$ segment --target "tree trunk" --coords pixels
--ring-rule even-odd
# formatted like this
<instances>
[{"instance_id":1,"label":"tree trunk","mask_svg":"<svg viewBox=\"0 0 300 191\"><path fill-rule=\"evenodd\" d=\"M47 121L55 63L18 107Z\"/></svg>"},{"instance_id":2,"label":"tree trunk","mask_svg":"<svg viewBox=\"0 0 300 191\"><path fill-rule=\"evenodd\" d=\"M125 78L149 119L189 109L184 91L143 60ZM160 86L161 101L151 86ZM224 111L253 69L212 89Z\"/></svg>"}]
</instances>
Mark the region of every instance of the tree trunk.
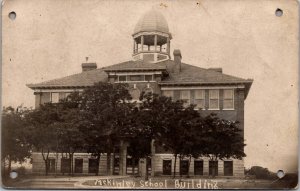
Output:
<instances>
[{"instance_id":1,"label":"tree trunk","mask_svg":"<svg viewBox=\"0 0 300 191\"><path fill-rule=\"evenodd\" d=\"M182 155L179 155L179 159L180 159L179 163L179 167L180 179L181 181L182 175L182 167L181 169L182 161Z\"/></svg>"},{"instance_id":2,"label":"tree trunk","mask_svg":"<svg viewBox=\"0 0 300 191\"><path fill-rule=\"evenodd\" d=\"M5 158L2 160L3 164L3 168L1 169L3 169L2 173L2 177L6 176L6 161L5 163L6 159Z\"/></svg>"},{"instance_id":3,"label":"tree trunk","mask_svg":"<svg viewBox=\"0 0 300 191\"><path fill-rule=\"evenodd\" d=\"M8 163L9 161L8 166L8 175L11 171L11 165L12 161L11 160L11 156L9 154Z\"/></svg>"},{"instance_id":4,"label":"tree trunk","mask_svg":"<svg viewBox=\"0 0 300 191\"><path fill-rule=\"evenodd\" d=\"M98 176L99 172L100 160L100 154L98 154L97 157L97 167L95 175Z\"/></svg>"},{"instance_id":5,"label":"tree trunk","mask_svg":"<svg viewBox=\"0 0 300 191\"><path fill-rule=\"evenodd\" d=\"M148 157L146 157L146 170L145 181L148 181Z\"/></svg>"},{"instance_id":6,"label":"tree trunk","mask_svg":"<svg viewBox=\"0 0 300 191\"><path fill-rule=\"evenodd\" d=\"M71 153L70 156L70 164L71 162L70 167L71 174L73 177L74 174L73 165L74 167L73 163L74 153Z\"/></svg>"},{"instance_id":7,"label":"tree trunk","mask_svg":"<svg viewBox=\"0 0 300 191\"><path fill-rule=\"evenodd\" d=\"M111 160L112 146L112 142L111 138L108 138L107 143L107 167L106 172L107 170L107 175L111 175Z\"/></svg>"},{"instance_id":8,"label":"tree trunk","mask_svg":"<svg viewBox=\"0 0 300 191\"><path fill-rule=\"evenodd\" d=\"M111 172L111 153L110 148L107 153L107 175L111 175L110 170Z\"/></svg>"},{"instance_id":9,"label":"tree trunk","mask_svg":"<svg viewBox=\"0 0 300 191\"><path fill-rule=\"evenodd\" d=\"M215 161L214 159L213 165L212 178L215 178L216 174L216 166Z\"/></svg>"},{"instance_id":10,"label":"tree trunk","mask_svg":"<svg viewBox=\"0 0 300 191\"><path fill-rule=\"evenodd\" d=\"M189 156L188 167L187 179L188 178L190 178L190 174L189 170L190 170L191 156Z\"/></svg>"},{"instance_id":11,"label":"tree trunk","mask_svg":"<svg viewBox=\"0 0 300 191\"><path fill-rule=\"evenodd\" d=\"M48 167L48 163L49 161L48 162L49 152L50 152L48 148L46 158L44 153L42 148L42 155L45 165L45 176L49 175L48 174L48 169L49 171Z\"/></svg>"},{"instance_id":12,"label":"tree trunk","mask_svg":"<svg viewBox=\"0 0 300 191\"><path fill-rule=\"evenodd\" d=\"M174 167L173 174L173 178L175 178L176 172L176 166L177 158L177 154L174 154L175 158Z\"/></svg>"},{"instance_id":13,"label":"tree trunk","mask_svg":"<svg viewBox=\"0 0 300 191\"><path fill-rule=\"evenodd\" d=\"M46 160L48 159L44 160L45 166L45 176L49 175L48 174L48 160Z\"/></svg>"},{"instance_id":14,"label":"tree trunk","mask_svg":"<svg viewBox=\"0 0 300 191\"><path fill-rule=\"evenodd\" d=\"M135 158L132 157L132 174L134 177L135 174L135 170L134 172L135 168Z\"/></svg>"},{"instance_id":15,"label":"tree trunk","mask_svg":"<svg viewBox=\"0 0 300 191\"><path fill-rule=\"evenodd\" d=\"M139 176L140 172L139 174L140 170L139 163L140 158L138 158L137 161L138 161L137 170L137 176Z\"/></svg>"}]
</instances>

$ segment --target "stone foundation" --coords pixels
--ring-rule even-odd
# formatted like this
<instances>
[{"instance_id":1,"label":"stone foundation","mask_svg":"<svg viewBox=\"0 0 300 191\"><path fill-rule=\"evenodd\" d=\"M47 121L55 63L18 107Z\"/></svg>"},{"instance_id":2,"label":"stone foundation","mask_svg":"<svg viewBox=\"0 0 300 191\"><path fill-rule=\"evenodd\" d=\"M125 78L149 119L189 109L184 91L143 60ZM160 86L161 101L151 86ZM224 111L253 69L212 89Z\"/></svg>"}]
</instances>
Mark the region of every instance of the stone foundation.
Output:
<instances>
[{"instance_id":1,"label":"stone foundation","mask_svg":"<svg viewBox=\"0 0 300 191\"><path fill-rule=\"evenodd\" d=\"M175 157L171 154L155 154L152 158L152 168L148 172L152 172L152 176L168 176L173 175L173 171L175 162ZM218 160L217 171L217 176L236 177L244 177L244 160L231 159L229 160ZM100 159L99 168L99 175L118 174L125 175L132 171L132 167L126 166L125 153L123 153L124 155L120 157L118 156L120 166L114 165L114 158L112 153L112 160L110 170L110 172L107 172L107 155L105 154L101 155ZM211 175L209 167L209 158L202 157L198 159L191 158L191 162L189 168L189 176L207 176ZM75 161L77 159L82 159L82 168L82 172L74 174L91 175L95 175L95 173L89 172L89 159L96 159L87 153L74 153L73 163L74 165L74 173L76 168ZM35 152L32 155L33 162L32 169L33 174L45 174L45 164L41 153ZM52 159L52 171L49 172L49 174L55 174L55 169L53 166L57 161L56 168L56 174L60 175L63 174L69 174L67 173L63 173L61 167L61 162L62 156L60 153L58 156L58 161L55 153L49 153L49 159ZM226 161L232 161L232 171L230 170L228 171L233 173L229 175L224 174L224 165ZM180 165L179 157L177 159L176 170L176 174L179 175ZM202 165L202 168L196 167L197 173L195 171L195 161L202 161L197 163ZM134 170L137 172L139 168L141 172L142 168L138 167ZM169 169L168 173L164 172L164 168ZM231 162L226 163L231 165ZM165 168L164 165L164 159L165 161ZM183 160L189 160L187 158ZM171 166L171 169L167 168ZM140 164L136 164L137 166ZM139 173L140 175L143 173Z\"/></svg>"}]
</instances>

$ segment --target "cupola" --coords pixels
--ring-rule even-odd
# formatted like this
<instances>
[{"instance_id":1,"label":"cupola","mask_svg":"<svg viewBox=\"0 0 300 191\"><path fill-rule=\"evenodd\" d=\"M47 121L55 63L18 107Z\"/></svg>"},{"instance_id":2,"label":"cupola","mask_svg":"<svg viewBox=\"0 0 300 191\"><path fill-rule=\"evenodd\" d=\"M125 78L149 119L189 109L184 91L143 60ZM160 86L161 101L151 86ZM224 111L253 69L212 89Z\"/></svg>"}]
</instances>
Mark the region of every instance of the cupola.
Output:
<instances>
[{"instance_id":1,"label":"cupola","mask_svg":"<svg viewBox=\"0 0 300 191\"><path fill-rule=\"evenodd\" d=\"M170 59L170 41L172 37L169 31L168 24L166 20L162 14L156 10L152 9L144 14L140 19L136 25L134 30L133 37L134 42L133 49L133 60L142 60L145 62L154 63Z\"/></svg>"}]
</instances>

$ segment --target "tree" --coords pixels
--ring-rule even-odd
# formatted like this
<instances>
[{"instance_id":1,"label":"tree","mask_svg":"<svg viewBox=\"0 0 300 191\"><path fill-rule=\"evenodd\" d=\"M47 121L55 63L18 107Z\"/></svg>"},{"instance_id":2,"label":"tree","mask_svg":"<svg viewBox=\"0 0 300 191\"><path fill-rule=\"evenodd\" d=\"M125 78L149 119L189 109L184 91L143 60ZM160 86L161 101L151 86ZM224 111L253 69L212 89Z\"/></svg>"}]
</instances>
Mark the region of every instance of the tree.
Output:
<instances>
[{"instance_id":1,"label":"tree","mask_svg":"<svg viewBox=\"0 0 300 191\"><path fill-rule=\"evenodd\" d=\"M142 103L140 107L139 118L140 124L144 124L142 129L147 129L150 138L156 140L158 146L162 146L167 150L171 150L175 158L174 171L173 177L175 177L176 171L177 156L181 159L185 156L188 156L192 154L191 147L194 143L192 140L193 136L191 132L193 126L195 126L195 123L199 121L200 117L199 113L195 111L192 105L187 108L183 108L183 101L173 101L171 98L154 94L148 93L141 96Z\"/></svg>"},{"instance_id":2,"label":"tree","mask_svg":"<svg viewBox=\"0 0 300 191\"><path fill-rule=\"evenodd\" d=\"M59 146L57 149L57 153L58 155L58 150L59 148L62 153L67 153L69 156L70 163L70 167L69 171L73 176L74 170L73 157L75 152L79 150L82 150L84 145L84 141L82 133L79 129L79 125L80 120L79 116L80 110L79 106L81 102L81 98L78 92L74 92L69 96L65 99L61 100L58 104L56 104L59 120L56 124L58 132L58 140Z\"/></svg>"},{"instance_id":3,"label":"tree","mask_svg":"<svg viewBox=\"0 0 300 191\"><path fill-rule=\"evenodd\" d=\"M148 117L148 113L140 107L135 107L132 111L130 116L129 117L130 125L126 126L123 130L123 132L128 138L130 146L128 149L128 153L132 158L133 163L132 164L133 168L132 169L134 174L134 172L135 160L139 161L139 159L144 158L146 158L146 165L145 180L148 180L148 164L147 162L151 154L151 142L153 137L152 133L152 129L151 127L144 124L145 117Z\"/></svg>"},{"instance_id":4,"label":"tree","mask_svg":"<svg viewBox=\"0 0 300 191\"><path fill-rule=\"evenodd\" d=\"M31 146L27 141L25 136L26 132L23 116L28 111L20 108L19 110L15 110L14 108L10 107L4 107L2 113L2 129L1 133L2 147L2 154L1 156L4 163L4 171L5 169L5 161L8 161L8 174L11 170L11 166L12 162L18 162L23 163L26 159L30 157Z\"/></svg>"},{"instance_id":5,"label":"tree","mask_svg":"<svg viewBox=\"0 0 300 191\"><path fill-rule=\"evenodd\" d=\"M44 161L45 165L45 175L48 176L49 166L49 155L50 151L56 150L57 146L58 139L57 132L59 131L57 123L61 121L55 104L49 103L45 104L40 106L40 108L28 113L25 115L27 136L26 138L30 144L34 146L38 151L41 151L42 157Z\"/></svg>"},{"instance_id":6,"label":"tree","mask_svg":"<svg viewBox=\"0 0 300 191\"><path fill-rule=\"evenodd\" d=\"M196 127L198 127L201 120L199 113L195 110L193 104L184 109L181 102L179 102L175 109L170 114L168 118L168 122L162 134L162 139L164 147L168 150L172 151L175 158L173 174L174 178L176 174L176 169L177 157L179 157L181 163L184 157L189 157L188 167L189 167L192 156L197 156L199 149L195 150L195 147L193 147L199 139L194 132ZM180 176L182 176L182 173L180 169Z\"/></svg>"},{"instance_id":7,"label":"tree","mask_svg":"<svg viewBox=\"0 0 300 191\"><path fill-rule=\"evenodd\" d=\"M111 83L99 82L88 88L83 91L82 96L82 100L80 108L81 110L81 119L80 130L86 135L86 139L88 147L88 152L92 153L95 156L100 160L100 157L103 152L107 153L107 172L110 173L111 154L113 150L115 139L120 138L120 130L127 125L127 115L128 117L134 104L131 101L131 96L128 91L128 87L126 84L118 83Z\"/></svg>"},{"instance_id":8,"label":"tree","mask_svg":"<svg viewBox=\"0 0 300 191\"><path fill-rule=\"evenodd\" d=\"M222 160L228 158L243 159L241 158L247 156L244 152L244 146L245 146L243 137L241 133L241 129L238 126L238 122L234 121L224 120L226 119L221 119L215 114L213 113L204 118L203 146L204 156L209 157L211 161L217 161L218 159ZM216 174L217 167L213 166L212 176L214 177Z\"/></svg>"},{"instance_id":9,"label":"tree","mask_svg":"<svg viewBox=\"0 0 300 191\"><path fill-rule=\"evenodd\" d=\"M260 179L275 179L277 178L276 174L268 170L268 168L266 168L259 166L253 166L249 169L245 171L247 172L244 172L248 175L255 175L255 178Z\"/></svg>"}]
</instances>

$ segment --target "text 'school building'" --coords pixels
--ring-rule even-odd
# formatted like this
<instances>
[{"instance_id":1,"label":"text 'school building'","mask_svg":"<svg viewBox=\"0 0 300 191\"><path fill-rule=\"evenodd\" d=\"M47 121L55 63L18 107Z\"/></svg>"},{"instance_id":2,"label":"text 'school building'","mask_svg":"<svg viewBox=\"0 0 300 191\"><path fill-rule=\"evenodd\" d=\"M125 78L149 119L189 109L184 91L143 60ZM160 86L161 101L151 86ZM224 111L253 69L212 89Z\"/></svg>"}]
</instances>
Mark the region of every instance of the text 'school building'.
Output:
<instances>
[{"instance_id":1,"label":"text 'school building'","mask_svg":"<svg viewBox=\"0 0 300 191\"><path fill-rule=\"evenodd\" d=\"M133 37L133 52L131 61L124 62L98 69L96 63L83 63L81 73L36 84L31 84L27 86L34 90L35 100L36 107L47 102L57 102L75 90L81 91L86 87L91 86L95 83L100 81L116 83L125 82L129 84L130 89L133 99L138 99L141 92L152 92L172 97L174 100L181 99L186 101L186 104L196 104L202 115L206 115L212 112L216 113L222 118L230 120L236 120L240 122L240 127L244 130L244 101L248 94L252 81L228 75L222 73L222 68L212 68L206 69L194 66L181 62L182 56L180 50L174 50L173 55L175 60L171 60L170 49L170 44L172 36L169 30L167 22L161 13L151 10L144 15L138 22L134 30ZM232 160L218 161L216 166L206 158L200 158L198 159L192 159L189 171L191 175L209 175L217 167L217 176L244 176L244 164L243 160ZM95 167L99 169L99 174L105 175L107 162L105 153L101 158L99 167L95 162L96 160L87 153L74 153L74 172L78 173L95 175ZM152 175L171 175L173 170L174 160L173 155L160 150L153 148L153 153L148 168ZM120 140L118 147L119 152L114 154L114 162L112 162L109 174L116 174L123 175L132 173L132 164L131 157L127 155L127 149L128 145L126 141ZM49 168L50 173L55 171L55 162L59 163L57 171L62 173L66 170L65 165L68 161L60 157L57 162L54 152L50 156ZM44 173L44 163L42 159L41 153L36 152L32 154L33 160L33 173ZM188 162L184 161L177 164L177 172L181 171L183 174L187 172ZM139 165L145 164L141 160Z\"/></svg>"}]
</instances>

